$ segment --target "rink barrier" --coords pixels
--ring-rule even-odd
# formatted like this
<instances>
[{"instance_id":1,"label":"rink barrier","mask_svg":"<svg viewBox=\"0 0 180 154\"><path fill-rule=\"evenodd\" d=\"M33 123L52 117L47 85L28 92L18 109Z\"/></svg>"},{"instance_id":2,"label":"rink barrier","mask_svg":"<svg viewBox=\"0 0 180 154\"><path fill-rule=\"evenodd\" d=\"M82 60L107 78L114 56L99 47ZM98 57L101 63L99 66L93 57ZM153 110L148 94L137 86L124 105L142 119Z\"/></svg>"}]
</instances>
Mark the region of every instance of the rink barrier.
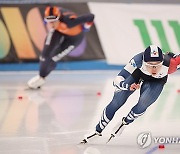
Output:
<instances>
[{"instance_id":1,"label":"rink barrier","mask_svg":"<svg viewBox=\"0 0 180 154\"><path fill-rule=\"evenodd\" d=\"M45 39L50 28L44 21L44 11L47 5L48 4L22 4L24 5L16 4L0 4L0 59L0 63L20 63L38 62L42 51L43 51ZM95 23L91 28L89 32L85 33L82 39L76 47L68 54L63 59L63 61L68 61L95 60L106 59L103 51L101 45L96 28ZM56 5L73 11L80 15L86 14L90 13L90 11L87 3L57 3Z\"/></svg>"},{"instance_id":2,"label":"rink barrier","mask_svg":"<svg viewBox=\"0 0 180 154\"><path fill-rule=\"evenodd\" d=\"M123 67L123 65L110 65L104 60L93 60L91 61L82 61L64 62L59 62L56 68L56 70L121 70ZM4 64L0 64L0 71L29 71L38 70L39 68L39 63L6 63Z\"/></svg>"}]
</instances>

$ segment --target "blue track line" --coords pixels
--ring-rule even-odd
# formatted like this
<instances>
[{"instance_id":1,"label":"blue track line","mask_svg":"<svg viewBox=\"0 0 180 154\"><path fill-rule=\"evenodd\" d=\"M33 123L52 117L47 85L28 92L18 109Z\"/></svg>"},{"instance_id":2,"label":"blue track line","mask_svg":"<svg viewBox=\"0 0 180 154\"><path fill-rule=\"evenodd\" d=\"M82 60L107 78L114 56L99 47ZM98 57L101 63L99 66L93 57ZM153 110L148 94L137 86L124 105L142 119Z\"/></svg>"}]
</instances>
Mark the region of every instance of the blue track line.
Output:
<instances>
[{"instance_id":1,"label":"blue track line","mask_svg":"<svg viewBox=\"0 0 180 154\"><path fill-rule=\"evenodd\" d=\"M104 60L93 60L91 61L82 61L64 62L59 62L56 68L56 70L121 70L123 67L123 65L114 65L106 64L108 63ZM39 62L33 63L25 62L27 63L10 63L0 64L0 71L30 71L39 70Z\"/></svg>"}]
</instances>

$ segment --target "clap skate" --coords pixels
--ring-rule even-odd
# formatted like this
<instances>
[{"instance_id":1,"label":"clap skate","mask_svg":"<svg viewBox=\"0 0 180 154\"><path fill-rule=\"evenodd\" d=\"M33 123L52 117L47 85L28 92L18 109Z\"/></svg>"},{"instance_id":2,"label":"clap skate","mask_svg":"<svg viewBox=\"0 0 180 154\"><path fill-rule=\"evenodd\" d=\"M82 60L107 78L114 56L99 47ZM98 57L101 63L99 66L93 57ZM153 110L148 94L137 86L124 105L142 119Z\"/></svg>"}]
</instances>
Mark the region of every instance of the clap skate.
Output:
<instances>
[{"instance_id":1,"label":"clap skate","mask_svg":"<svg viewBox=\"0 0 180 154\"><path fill-rule=\"evenodd\" d=\"M84 144L88 143L90 139L94 138L96 136L102 136L102 134L96 131L92 133L88 135L86 135L88 136L84 138L86 139L83 139L80 143L80 144Z\"/></svg>"},{"instance_id":2,"label":"clap skate","mask_svg":"<svg viewBox=\"0 0 180 154\"><path fill-rule=\"evenodd\" d=\"M38 75L34 77L27 82L28 87L32 89L37 89L41 87L45 82L45 79L41 77Z\"/></svg>"},{"instance_id":3,"label":"clap skate","mask_svg":"<svg viewBox=\"0 0 180 154\"><path fill-rule=\"evenodd\" d=\"M119 123L114 127L113 132L107 142L107 143L110 142L111 139L117 136L120 136L125 128L127 124L128 125L128 123L126 123L124 119L126 118L124 116L121 122L122 123Z\"/></svg>"}]
</instances>

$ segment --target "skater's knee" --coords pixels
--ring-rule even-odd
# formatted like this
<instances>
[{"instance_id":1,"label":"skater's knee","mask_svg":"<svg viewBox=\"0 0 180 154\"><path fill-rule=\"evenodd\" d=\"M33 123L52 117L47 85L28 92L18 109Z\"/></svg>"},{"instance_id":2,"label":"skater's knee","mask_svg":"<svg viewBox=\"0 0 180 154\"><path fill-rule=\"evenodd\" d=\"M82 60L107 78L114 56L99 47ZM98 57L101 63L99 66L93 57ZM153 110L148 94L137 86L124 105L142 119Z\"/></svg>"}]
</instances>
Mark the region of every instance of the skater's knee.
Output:
<instances>
[{"instance_id":1,"label":"skater's knee","mask_svg":"<svg viewBox=\"0 0 180 154\"><path fill-rule=\"evenodd\" d=\"M149 106L141 106L137 105L138 106L134 106L132 109L132 112L138 115L145 112L148 107Z\"/></svg>"},{"instance_id":2,"label":"skater's knee","mask_svg":"<svg viewBox=\"0 0 180 154\"><path fill-rule=\"evenodd\" d=\"M122 97L117 95L115 95L112 100L108 106L111 108L112 108L112 110L116 111L124 104L127 99L128 98L124 98L122 95Z\"/></svg>"},{"instance_id":3,"label":"skater's knee","mask_svg":"<svg viewBox=\"0 0 180 154\"><path fill-rule=\"evenodd\" d=\"M119 106L117 102L113 101L111 101L111 103L106 107L106 111L107 115L109 118L112 117L119 108Z\"/></svg>"},{"instance_id":4,"label":"skater's knee","mask_svg":"<svg viewBox=\"0 0 180 154\"><path fill-rule=\"evenodd\" d=\"M40 61L40 76L42 77L46 77L51 71L55 69L56 65L56 63L51 59L47 59L44 61Z\"/></svg>"}]
</instances>

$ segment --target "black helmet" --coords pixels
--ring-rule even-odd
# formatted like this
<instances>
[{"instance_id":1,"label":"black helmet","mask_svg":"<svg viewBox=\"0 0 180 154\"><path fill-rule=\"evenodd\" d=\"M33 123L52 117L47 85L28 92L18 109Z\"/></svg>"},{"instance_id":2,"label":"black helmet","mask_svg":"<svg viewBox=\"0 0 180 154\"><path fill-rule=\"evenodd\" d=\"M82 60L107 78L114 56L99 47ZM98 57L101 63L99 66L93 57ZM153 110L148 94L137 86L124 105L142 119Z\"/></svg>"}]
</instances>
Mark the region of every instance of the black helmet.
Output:
<instances>
[{"instance_id":1,"label":"black helmet","mask_svg":"<svg viewBox=\"0 0 180 154\"><path fill-rule=\"evenodd\" d=\"M161 61L162 62L164 57L163 56L163 52L162 51L158 46L154 45L151 45L147 47L144 52L144 60L145 62L156 61Z\"/></svg>"}]
</instances>

